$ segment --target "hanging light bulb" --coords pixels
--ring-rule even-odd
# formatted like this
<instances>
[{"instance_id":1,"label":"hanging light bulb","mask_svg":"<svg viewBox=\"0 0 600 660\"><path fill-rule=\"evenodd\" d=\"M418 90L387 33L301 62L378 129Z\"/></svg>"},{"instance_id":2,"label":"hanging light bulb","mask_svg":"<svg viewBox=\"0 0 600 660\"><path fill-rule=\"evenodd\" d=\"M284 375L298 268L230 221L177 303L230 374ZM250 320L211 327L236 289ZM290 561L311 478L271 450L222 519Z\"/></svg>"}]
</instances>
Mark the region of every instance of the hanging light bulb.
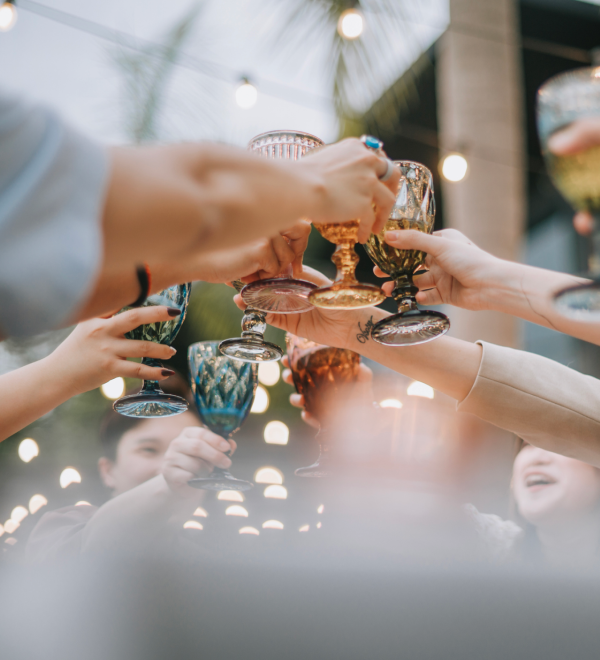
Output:
<instances>
[{"instance_id":1,"label":"hanging light bulb","mask_svg":"<svg viewBox=\"0 0 600 660\"><path fill-rule=\"evenodd\" d=\"M364 16L355 6L344 11L339 18L337 28L339 35L346 39L351 40L360 37L364 29Z\"/></svg>"},{"instance_id":2,"label":"hanging light bulb","mask_svg":"<svg viewBox=\"0 0 600 660\"><path fill-rule=\"evenodd\" d=\"M238 106L244 109L249 109L256 104L258 96L258 90L250 81L247 77L243 77L240 85L236 88L235 96Z\"/></svg>"},{"instance_id":3,"label":"hanging light bulb","mask_svg":"<svg viewBox=\"0 0 600 660\"><path fill-rule=\"evenodd\" d=\"M17 11L13 0L7 0L0 7L0 31L9 31L15 24L17 20Z\"/></svg>"}]
</instances>

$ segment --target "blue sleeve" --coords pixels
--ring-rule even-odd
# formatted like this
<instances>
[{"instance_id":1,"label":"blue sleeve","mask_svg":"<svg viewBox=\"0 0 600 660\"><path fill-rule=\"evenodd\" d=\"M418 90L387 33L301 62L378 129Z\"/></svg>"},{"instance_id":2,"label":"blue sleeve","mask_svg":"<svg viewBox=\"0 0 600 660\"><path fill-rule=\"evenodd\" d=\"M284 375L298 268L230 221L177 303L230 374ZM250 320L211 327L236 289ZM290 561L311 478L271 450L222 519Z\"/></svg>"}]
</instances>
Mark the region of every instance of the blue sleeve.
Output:
<instances>
[{"instance_id":1,"label":"blue sleeve","mask_svg":"<svg viewBox=\"0 0 600 660\"><path fill-rule=\"evenodd\" d=\"M104 149L68 126L52 111L0 92L0 329L5 336L27 336L56 328L66 324L91 291L101 264L102 250L101 217L109 167L107 154Z\"/></svg>"}]
</instances>

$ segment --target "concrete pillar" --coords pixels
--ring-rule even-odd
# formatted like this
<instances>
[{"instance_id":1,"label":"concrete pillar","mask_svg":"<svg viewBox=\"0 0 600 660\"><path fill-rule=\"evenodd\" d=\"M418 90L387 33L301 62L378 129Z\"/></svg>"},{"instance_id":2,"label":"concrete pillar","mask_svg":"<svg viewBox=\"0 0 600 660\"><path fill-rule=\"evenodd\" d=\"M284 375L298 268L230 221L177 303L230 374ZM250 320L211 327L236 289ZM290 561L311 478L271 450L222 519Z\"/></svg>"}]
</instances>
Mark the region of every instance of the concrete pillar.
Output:
<instances>
[{"instance_id":1,"label":"concrete pillar","mask_svg":"<svg viewBox=\"0 0 600 660\"><path fill-rule=\"evenodd\" d=\"M516 0L450 0L450 27L438 42L437 65L438 118L440 130L441 154L456 150L466 156L469 166L467 177L458 183L443 182L445 225L461 231L482 248L502 258L519 260L525 213L524 142L524 108L522 96L520 41ZM482 339L507 346L518 346L517 320L491 312L472 312L451 308L452 335L468 340Z\"/></svg>"}]
</instances>

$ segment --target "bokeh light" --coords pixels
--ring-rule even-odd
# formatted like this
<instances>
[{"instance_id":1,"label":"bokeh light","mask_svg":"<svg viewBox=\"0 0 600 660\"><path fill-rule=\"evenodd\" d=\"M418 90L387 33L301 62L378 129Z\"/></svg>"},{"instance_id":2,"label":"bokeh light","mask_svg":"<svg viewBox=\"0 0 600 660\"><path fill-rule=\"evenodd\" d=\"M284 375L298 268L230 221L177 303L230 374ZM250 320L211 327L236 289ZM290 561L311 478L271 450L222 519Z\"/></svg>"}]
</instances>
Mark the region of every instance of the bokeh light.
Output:
<instances>
[{"instance_id":1,"label":"bokeh light","mask_svg":"<svg viewBox=\"0 0 600 660\"><path fill-rule=\"evenodd\" d=\"M71 467L66 467L62 472L59 480L61 488L66 488L70 485L74 483L81 483L81 475L75 468Z\"/></svg>"},{"instance_id":2,"label":"bokeh light","mask_svg":"<svg viewBox=\"0 0 600 660\"><path fill-rule=\"evenodd\" d=\"M30 498L29 505L29 510L31 514L34 514L40 509L48 503L47 499L43 495L39 494L35 494Z\"/></svg>"},{"instance_id":3,"label":"bokeh light","mask_svg":"<svg viewBox=\"0 0 600 660\"><path fill-rule=\"evenodd\" d=\"M245 78L242 83L237 87L235 94L236 102L238 106L244 109L250 109L257 103L258 95L258 91L256 87Z\"/></svg>"},{"instance_id":4,"label":"bokeh light","mask_svg":"<svg viewBox=\"0 0 600 660\"><path fill-rule=\"evenodd\" d=\"M316 525L317 530L318 529L321 529L322 525L322 522L319 521Z\"/></svg>"},{"instance_id":5,"label":"bokeh light","mask_svg":"<svg viewBox=\"0 0 600 660\"><path fill-rule=\"evenodd\" d=\"M381 408L390 408L401 409L403 405L401 401L397 399L393 398L389 398L389 399L382 400L379 404Z\"/></svg>"},{"instance_id":6,"label":"bokeh light","mask_svg":"<svg viewBox=\"0 0 600 660\"><path fill-rule=\"evenodd\" d=\"M226 509L225 514L229 516L248 517L248 512L245 508L240 505L231 505Z\"/></svg>"},{"instance_id":7,"label":"bokeh light","mask_svg":"<svg viewBox=\"0 0 600 660\"><path fill-rule=\"evenodd\" d=\"M324 511L324 504L322 504L318 506L317 511L318 514L322 514Z\"/></svg>"},{"instance_id":8,"label":"bokeh light","mask_svg":"<svg viewBox=\"0 0 600 660\"><path fill-rule=\"evenodd\" d=\"M277 468L271 467L262 467L255 473L254 480L256 483L271 484L283 484L283 475Z\"/></svg>"},{"instance_id":9,"label":"bokeh light","mask_svg":"<svg viewBox=\"0 0 600 660\"><path fill-rule=\"evenodd\" d=\"M281 373L279 364L277 361L261 362L258 368L258 379L260 383L266 386L273 386L279 381Z\"/></svg>"},{"instance_id":10,"label":"bokeh light","mask_svg":"<svg viewBox=\"0 0 600 660\"><path fill-rule=\"evenodd\" d=\"M4 527L4 531L9 534L13 534L20 525L20 523L14 520L10 519L5 522Z\"/></svg>"},{"instance_id":11,"label":"bokeh light","mask_svg":"<svg viewBox=\"0 0 600 660\"><path fill-rule=\"evenodd\" d=\"M247 526L240 528L239 533L240 534L256 535L257 537L260 533L259 530L253 527L249 526Z\"/></svg>"},{"instance_id":12,"label":"bokeh light","mask_svg":"<svg viewBox=\"0 0 600 660\"><path fill-rule=\"evenodd\" d=\"M15 7L12 2L5 2L0 8L0 31L7 31L11 29L15 24L17 20L17 12Z\"/></svg>"},{"instance_id":13,"label":"bokeh light","mask_svg":"<svg viewBox=\"0 0 600 660\"><path fill-rule=\"evenodd\" d=\"M344 38L351 40L360 37L364 29L364 18L361 12L355 8L351 8L346 10L340 15L337 28L340 35Z\"/></svg>"},{"instance_id":14,"label":"bokeh light","mask_svg":"<svg viewBox=\"0 0 600 660\"><path fill-rule=\"evenodd\" d=\"M409 396L413 396L431 399L435 398L434 397L434 389L422 382L415 381L411 383L407 389L407 393Z\"/></svg>"},{"instance_id":15,"label":"bokeh light","mask_svg":"<svg viewBox=\"0 0 600 660\"><path fill-rule=\"evenodd\" d=\"M287 499L288 494L287 490L284 486L278 485L270 485L265 488L264 495L265 498L282 499Z\"/></svg>"},{"instance_id":16,"label":"bokeh light","mask_svg":"<svg viewBox=\"0 0 600 660\"><path fill-rule=\"evenodd\" d=\"M208 513L207 512L204 508L200 507L199 507L194 511L193 516L200 517L208 517Z\"/></svg>"},{"instance_id":17,"label":"bokeh light","mask_svg":"<svg viewBox=\"0 0 600 660\"><path fill-rule=\"evenodd\" d=\"M266 412L269 406L269 397L268 393L265 388L258 384L256 391L253 403L250 412L259 414Z\"/></svg>"},{"instance_id":18,"label":"bokeh light","mask_svg":"<svg viewBox=\"0 0 600 660\"><path fill-rule=\"evenodd\" d=\"M191 520L189 520L184 523L183 527L184 529L188 529L203 530L203 525L197 521Z\"/></svg>"},{"instance_id":19,"label":"bokeh light","mask_svg":"<svg viewBox=\"0 0 600 660\"><path fill-rule=\"evenodd\" d=\"M460 154L449 154L443 159L441 167L441 173L445 179L451 182L458 182L465 178L468 168L468 164L466 158Z\"/></svg>"},{"instance_id":20,"label":"bokeh light","mask_svg":"<svg viewBox=\"0 0 600 660\"><path fill-rule=\"evenodd\" d=\"M93 506L88 501L84 501L83 500L76 502L75 506Z\"/></svg>"},{"instance_id":21,"label":"bokeh light","mask_svg":"<svg viewBox=\"0 0 600 660\"><path fill-rule=\"evenodd\" d=\"M217 499L221 501L240 502L244 502L245 500L244 496L242 492L236 491L224 490L226 491L220 491L217 496Z\"/></svg>"},{"instance_id":22,"label":"bokeh light","mask_svg":"<svg viewBox=\"0 0 600 660\"><path fill-rule=\"evenodd\" d=\"M265 426L264 433L264 439L267 444L286 445L289 439L289 429L285 423L275 420L270 422Z\"/></svg>"},{"instance_id":23,"label":"bokeh light","mask_svg":"<svg viewBox=\"0 0 600 660\"><path fill-rule=\"evenodd\" d=\"M269 520L265 522L264 522L262 526L263 529L277 529L281 530L285 528L284 527L283 523L277 520Z\"/></svg>"},{"instance_id":24,"label":"bokeh light","mask_svg":"<svg viewBox=\"0 0 600 660\"><path fill-rule=\"evenodd\" d=\"M16 544L17 543L17 539L13 537L10 537L5 540L5 543L12 546Z\"/></svg>"},{"instance_id":25,"label":"bokeh light","mask_svg":"<svg viewBox=\"0 0 600 660\"><path fill-rule=\"evenodd\" d=\"M102 393L107 399L111 400L115 400L121 397L125 391L125 380L121 377L117 377L103 384L100 389Z\"/></svg>"},{"instance_id":26,"label":"bokeh light","mask_svg":"<svg viewBox=\"0 0 600 660\"><path fill-rule=\"evenodd\" d=\"M11 513L11 519L19 523L25 518L29 515L28 509L23 506L19 505L14 508Z\"/></svg>"},{"instance_id":27,"label":"bokeh light","mask_svg":"<svg viewBox=\"0 0 600 660\"><path fill-rule=\"evenodd\" d=\"M18 449L18 454L21 460L27 463L39 455L39 447L36 441L31 438L25 438L20 442Z\"/></svg>"},{"instance_id":28,"label":"bokeh light","mask_svg":"<svg viewBox=\"0 0 600 660\"><path fill-rule=\"evenodd\" d=\"M310 528L310 525L307 524L300 527L299 530L301 532L308 532Z\"/></svg>"}]
</instances>

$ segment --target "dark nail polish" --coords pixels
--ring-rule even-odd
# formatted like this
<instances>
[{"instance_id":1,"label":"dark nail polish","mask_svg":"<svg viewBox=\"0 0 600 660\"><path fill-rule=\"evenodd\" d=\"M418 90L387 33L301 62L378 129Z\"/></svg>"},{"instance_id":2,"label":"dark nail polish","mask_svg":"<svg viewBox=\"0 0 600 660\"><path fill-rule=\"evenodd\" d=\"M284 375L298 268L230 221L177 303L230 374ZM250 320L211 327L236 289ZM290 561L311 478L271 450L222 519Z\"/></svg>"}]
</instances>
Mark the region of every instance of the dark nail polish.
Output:
<instances>
[{"instance_id":1,"label":"dark nail polish","mask_svg":"<svg viewBox=\"0 0 600 660\"><path fill-rule=\"evenodd\" d=\"M162 369L161 374L166 377L169 376L171 376L175 374L175 371L168 369Z\"/></svg>"},{"instance_id":2,"label":"dark nail polish","mask_svg":"<svg viewBox=\"0 0 600 660\"><path fill-rule=\"evenodd\" d=\"M175 317L181 314L181 310L177 308L172 307L168 307L167 310L167 312L171 317Z\"/></svg>"}]
</instances>

